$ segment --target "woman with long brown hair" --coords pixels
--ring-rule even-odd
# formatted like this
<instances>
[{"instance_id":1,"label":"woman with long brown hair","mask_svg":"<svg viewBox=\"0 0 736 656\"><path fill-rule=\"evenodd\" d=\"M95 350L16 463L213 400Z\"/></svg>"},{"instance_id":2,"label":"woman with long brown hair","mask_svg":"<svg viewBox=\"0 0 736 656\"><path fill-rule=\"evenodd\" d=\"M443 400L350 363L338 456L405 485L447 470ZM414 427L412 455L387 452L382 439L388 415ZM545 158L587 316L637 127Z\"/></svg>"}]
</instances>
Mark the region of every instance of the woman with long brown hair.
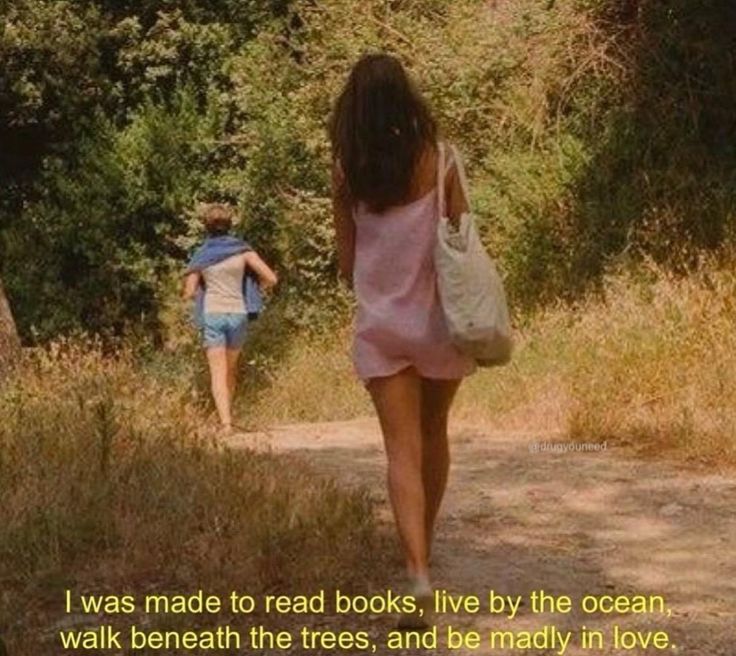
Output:
<instances>
[{"instance_id":1,"label":"woman with long brown hair","mask_svg":"<svg viewBox=\"0 0 736 656\"><path fill-rule=\"evenodd\" d=\"M353 286L357 300L353 353L356 372L367 386L379 418L387 454L389 494L406 559L411 594L419 600L418 611L400 619L404 627L425 625L432 597L428 563L437 514L445 491L449 468L447 429L449 409L462 379L474 370L474 362L452 345L439 301L433 257L440 212L456 221L468 209L453 158L441 172L436 122L399 61L390 55L366 55L355 65L337 101L329 128L333 151L333 194L340 273ZM447 207L440 207L443 197L447 199Z\"/></svg>"}]
</instances>

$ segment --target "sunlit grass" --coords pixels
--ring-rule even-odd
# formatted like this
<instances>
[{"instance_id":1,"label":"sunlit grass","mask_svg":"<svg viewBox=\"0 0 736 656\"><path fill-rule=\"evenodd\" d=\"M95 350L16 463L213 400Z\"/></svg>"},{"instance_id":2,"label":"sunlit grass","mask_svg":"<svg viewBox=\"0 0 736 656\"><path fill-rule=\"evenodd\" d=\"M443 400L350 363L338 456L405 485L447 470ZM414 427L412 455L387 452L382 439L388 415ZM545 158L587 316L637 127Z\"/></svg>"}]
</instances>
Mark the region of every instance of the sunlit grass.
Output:
<instances>
[{"instance_id":1,"label":"sunlit grass","mask_svg":"<svg viewBox=\"0 0 736 656\"><path fill-rule=\"evenodd\" d=\"M736 276L731 268L710 265L689 276L679 277L652 266L608 276L602 289L574 305L558 304L527 320L519 335L514 359L508 367L479 371L462 386L455 408L455 417L501 429L562 430L577 438L620 440L655 451L671 450L687 457L725 461L736 461L736 304ZM371 413L369 399L351 371L348 327L327 336L296 338L283 360L269 372L269 383L244 410L255 422L269 423L337 420Z\"/></svg>"}]
</instances>

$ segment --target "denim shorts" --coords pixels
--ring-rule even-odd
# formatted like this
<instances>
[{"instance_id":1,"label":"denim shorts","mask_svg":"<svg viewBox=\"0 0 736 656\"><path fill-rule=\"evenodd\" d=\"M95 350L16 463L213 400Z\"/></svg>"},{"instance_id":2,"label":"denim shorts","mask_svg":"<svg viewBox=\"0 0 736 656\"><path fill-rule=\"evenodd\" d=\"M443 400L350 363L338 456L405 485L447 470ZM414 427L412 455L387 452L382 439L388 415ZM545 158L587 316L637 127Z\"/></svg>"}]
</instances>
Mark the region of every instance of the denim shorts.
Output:
<instances>
[{"instance_id":1,"label":"denim shorts","mask_svg":"<svg viewBox=\"0 0 736 656\"><path fill-rule=\"evenodd\" d=\"M225 347L229 349L238 349L242 347L247 336L248 320L248 315L243 313L205 313L203 317L202 336L204 348L219 347Z\"/></svg>"}]
</instances>

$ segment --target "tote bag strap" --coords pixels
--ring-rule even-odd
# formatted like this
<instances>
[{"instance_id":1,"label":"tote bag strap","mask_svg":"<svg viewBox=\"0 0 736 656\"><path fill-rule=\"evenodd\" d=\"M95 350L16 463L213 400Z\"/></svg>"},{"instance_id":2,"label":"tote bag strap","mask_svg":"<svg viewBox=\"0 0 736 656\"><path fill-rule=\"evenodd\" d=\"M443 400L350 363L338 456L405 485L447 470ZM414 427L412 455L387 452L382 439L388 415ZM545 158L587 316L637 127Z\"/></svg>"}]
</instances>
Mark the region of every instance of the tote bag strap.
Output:
<instances>
[{"instance_id":1,"label":"tote bag strap","mask_svg":"<svg viewBox=\"0 0 736 656\"><path fill-rule=\"evenodd\" d=\"M469 209L470 207L470 197L469 188L465 168L463 162L457 149L454 145L451 145L451 149L453 157L453 162L457 171L463 194L466 203Z\"/></svg>"},{"instance_id":2,"label":"tote bag strap","mask_svg":"<svg viewBox=\"0 0 736 656\"><path fill-rule=\"evenodd\" d=\"M463 194L466 204L470 209L470 197L468 184L465 169L458 151L454 145L450 145L451 161L446 165L447 155L444 143L440 142L438 145L438 170L437 175L438 201L440 218L447 216L445 182L448 171L454 165L457 171Z\"/></svg>"},{"instance_id":3,"label":"tote bag strap","mask_svg":"<svg viewBox=\"0 0 736 656\"><path fill-rule=\"evenodd\" d=\"M437 179L438 201L438 206L440 219L445 216L445 148L443 142L438 142L437 146L438 150Z\"/></svg>"}]
</instances>

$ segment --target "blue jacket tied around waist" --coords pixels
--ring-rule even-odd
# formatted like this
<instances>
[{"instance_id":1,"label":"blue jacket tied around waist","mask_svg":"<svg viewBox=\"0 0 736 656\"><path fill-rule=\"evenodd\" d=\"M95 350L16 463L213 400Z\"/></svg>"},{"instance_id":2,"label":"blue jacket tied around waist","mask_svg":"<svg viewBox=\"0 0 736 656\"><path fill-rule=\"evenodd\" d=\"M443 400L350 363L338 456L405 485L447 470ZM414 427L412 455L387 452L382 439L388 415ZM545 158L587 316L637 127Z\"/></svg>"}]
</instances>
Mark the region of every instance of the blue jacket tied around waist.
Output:
<instances>
[{"instance_id":1,"label":"blue jacket tied around waist","mask_svg":"<svg viewBox=\"0 0 736 656\"><path fill-rule=\"evenodd\" d=\"M253 250L247 242L232 236L209 237L196 251L195 251L188 264L185 274L200 272L233 256ZM243 297L249 315L259 314L263 308L263 301L258 281L252 273L246 270L243 280ZM203 323L205 289L200 285L195 298L194 315L196 324L201 327Z\"/></svg>"}]
</instances>

